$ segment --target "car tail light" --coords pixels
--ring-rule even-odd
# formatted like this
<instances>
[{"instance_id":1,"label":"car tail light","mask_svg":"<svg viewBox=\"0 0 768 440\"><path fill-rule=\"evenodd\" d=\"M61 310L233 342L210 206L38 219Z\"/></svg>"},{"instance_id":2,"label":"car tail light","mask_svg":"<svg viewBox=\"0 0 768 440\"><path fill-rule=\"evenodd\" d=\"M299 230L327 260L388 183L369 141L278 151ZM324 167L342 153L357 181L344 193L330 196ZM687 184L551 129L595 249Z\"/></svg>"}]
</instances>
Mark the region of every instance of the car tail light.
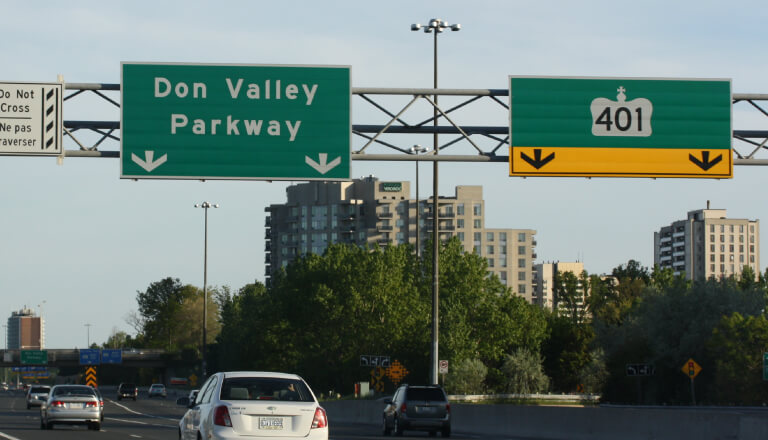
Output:
<instances>
[{"instance_id":1,"label":"car tail light","mask_svg":"<svg viewBox=\"0 0 768 440\"><path fill-rule=\"evenodd\" d=\"M446 412L450 412L450 403L446 403Z\"/></svg>"},{"instance_id":2,"label":"car tail light","mask_svg":"<svg viewBox=\"0 0 768 440\"><path fill-rule=\"evenodd\" d=\"M407 411L407 406L405 402L404 401L401 405L400 412L402 413L406 413Z\"/></svg>"},{"instance_id":3,"label":"car tail light","mask_svg":"<svg viewBox=\"0 0 768 440\"><path fill-rule=\"evenodd\" d=\"M314 417L312 424L312 429L319 428L324 428L328 426L327 416L325 411L322 407L318 407L315 412Z\"/></svg>"},{"instance_id":4,"label":"car tail light","mask_svg":"<svg viewBox=\"0 0 768 440\"><path fill-rule=\"evenodd\" d=\"M93 407L97 407L97 403L95 402L86 402L85 407L88 408Z\"/></svg>"},{"instance_id":5,"label":"car tail light","mask_svg":"<svg viewBox=\"0 0 768 440\"><path fill-rule=\"evenodd\" d=\"M232 427L231 419L228 410L227 406L222 405L215 408L214 413L214 425Z\"/></svg>"},{"instance_id":6,"label":"car tail light","mask_svg":"<svg viewBox=\"0 0 768 440\"><path fill-rule=\"evenodd\" d=\"M63 407L65 406L64 402L59 400L56 400L51 403L52 408L53 407Z\"/></svg>"}]
</instances>

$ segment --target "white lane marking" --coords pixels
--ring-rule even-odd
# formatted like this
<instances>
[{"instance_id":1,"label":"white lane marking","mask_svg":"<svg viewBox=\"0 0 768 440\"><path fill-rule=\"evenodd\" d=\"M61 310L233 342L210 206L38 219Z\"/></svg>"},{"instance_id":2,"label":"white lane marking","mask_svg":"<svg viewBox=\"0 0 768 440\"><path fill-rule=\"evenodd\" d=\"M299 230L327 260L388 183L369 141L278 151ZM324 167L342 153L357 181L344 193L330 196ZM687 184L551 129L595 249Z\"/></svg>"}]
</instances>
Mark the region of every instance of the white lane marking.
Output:
<instances>
[{"instance_id":1,"label":"white lane marking","mask_svg":"<svg viewBox=\"0 0 768 440\"><path fill-rule=\"evenodd\" d=\"M2 432L0 432L0 437L1 437L8 440L21 440L17 438L9 435Z\"/></svg>"},{"instance_id":2,"label":"white lane marking","mask_svg":"<svg viewBox=\"0 0 768 440\"><path fill-rule=\"evenodd\" d=\"M147 417L166 420L177 421L179 420L175 418L161 417L152 415L139 412L117 402L110 400L110 402L119 407L129 412L137 415L141 415Z\"/></svg>"},{"instance_id":3,"label":"white lane marking","mask_svg":"<svg viewBox=\"0 0 768 440\"><path fill-rule=\"evenodd\" d=\"M143 438L142 436L134 434L130 434L130 437L137 438Z\"/></svg>"},{"instance_id":4,"label":"white lane marking","mask_svg":"<svg viewBox=\"0 0 768 440\"><path fill-rule=\"evenodd\" d=\"M129 420L110 417L106 417L105 419L108 420L112 420L121 422L126 423L130 423L149 426L162 427L173 429L177 428L177 426L173 426L164 424L152 423L144 422L133 420Z\"/></svg>"}]
</instances>

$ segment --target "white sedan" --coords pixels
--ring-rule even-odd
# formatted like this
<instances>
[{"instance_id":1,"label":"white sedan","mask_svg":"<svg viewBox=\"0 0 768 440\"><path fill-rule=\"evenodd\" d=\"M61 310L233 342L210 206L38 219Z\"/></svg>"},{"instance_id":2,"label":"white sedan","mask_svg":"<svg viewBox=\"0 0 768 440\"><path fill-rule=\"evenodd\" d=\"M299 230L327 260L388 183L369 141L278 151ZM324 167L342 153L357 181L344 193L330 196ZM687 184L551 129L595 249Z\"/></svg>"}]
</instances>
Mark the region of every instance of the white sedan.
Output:
<instances>
[{"instance_id":1,"label":"white sedan","mask_svg":"<svg viewBox=\"0 0 768 440\"><path fill-rule=\"evenodd\" d=\"M189 407L179 424L179 439L229 439L246 438L259 440L300 438L311 440L328 440L328 423L326 412L319 404L311 389L301 377L293 374L269 372L221 372L213 375L204 383L193 402L186 397L177 400L177 404Z\"/></svg>"}]
</instances>

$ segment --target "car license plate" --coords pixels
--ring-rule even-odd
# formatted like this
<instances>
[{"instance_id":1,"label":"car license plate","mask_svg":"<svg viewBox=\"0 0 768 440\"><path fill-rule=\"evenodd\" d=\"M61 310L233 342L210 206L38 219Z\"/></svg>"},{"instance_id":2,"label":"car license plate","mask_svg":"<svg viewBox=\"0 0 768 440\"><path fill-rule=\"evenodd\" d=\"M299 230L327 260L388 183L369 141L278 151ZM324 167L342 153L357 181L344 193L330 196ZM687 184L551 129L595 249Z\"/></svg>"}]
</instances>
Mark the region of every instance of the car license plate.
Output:
<instances>
[{"instance_id":1,"label":"car license plate","mask_svg":"<svg viewBox=\"0 0 768 440\"><path fill-rule=\"evenodd\" d=\"M283 418L279 417L261 417L259 420L259 429L272 430L282 430L284 425L283 424Z\"/></svg>"}]
</instances>

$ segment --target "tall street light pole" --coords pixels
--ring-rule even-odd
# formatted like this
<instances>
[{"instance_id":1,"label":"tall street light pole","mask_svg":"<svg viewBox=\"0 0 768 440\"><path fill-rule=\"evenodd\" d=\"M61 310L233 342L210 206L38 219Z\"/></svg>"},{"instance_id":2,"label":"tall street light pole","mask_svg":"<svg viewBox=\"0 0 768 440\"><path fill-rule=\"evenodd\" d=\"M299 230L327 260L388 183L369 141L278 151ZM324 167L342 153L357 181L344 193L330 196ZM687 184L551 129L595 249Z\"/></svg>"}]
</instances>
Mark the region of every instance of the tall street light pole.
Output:
<instances>
[{"instance_id":1,"label":"tall street light pole","mask_svg":"<svg viewBox=\"0 0 768 440\"><path fill-rule=\"evenodd\" d=\"M208 208L218 208L219 204L212 204L206 201L199 204L194 204L195 208L203 208L205 213L204 230L204 270L203 305L202 328L202 347L201 351L202 357L202 377L203 379L207 377L207 364L206 360L207 342L207 302L208 298L207 291L207 254L208 220Z\"/></svg>"},{"instance_id":2,"label":"tall street light pole","mask_svg":"<svg viewBox=\"0 0 768 440\"><path fill-rule=\"evenodd\" d=\"M419 161L417 157L416 164L416 170L415 174L416 186L416 233L415 237L416 239L416 256L420 257L421 253L420 232L420 211L419 188ZM415 145L410 148L410 153L418 155L427 151L429 149L420 145Z\"/></svg>"},{"instance_id":3,"label":"tall street light pole","mask_svg":"<svg viewBox=\"0 0 768 440\"><path fill-rule=\"evenodd\" d=\"M90 327L93 325L89 323L83 325L87 328L87 343L86 348L90 348Z\"/></svg>"},{"instance_id":4,"label":"tall street light pole","mask_svg":"<svg viewBox=\"0 0 768 440\"><path fill-rule=\"evenodd\" d=\"M432 309L432 342L430 378L433 384L438 384L438 370L439 312L438 308L439 292L439 269L438 265L439 245L439 219L438 186L438 161L436 157L433 163L433 205L432 209L433 219L433 272L432 276L433 282ZM433 33L433 88L435 89L433 115L433 124L435 128L433 136L433 147L435 156L439 154L438 135L437 131L438 121L438 111L437 107L438 99L437 93L438 83L438 34L447 29L458 32L461 28L460 24L450 24L440 18L432 18L428 25L412 24L411 31L417 31L423 28L425 33Z\"/></svg>"}]
</instances>

